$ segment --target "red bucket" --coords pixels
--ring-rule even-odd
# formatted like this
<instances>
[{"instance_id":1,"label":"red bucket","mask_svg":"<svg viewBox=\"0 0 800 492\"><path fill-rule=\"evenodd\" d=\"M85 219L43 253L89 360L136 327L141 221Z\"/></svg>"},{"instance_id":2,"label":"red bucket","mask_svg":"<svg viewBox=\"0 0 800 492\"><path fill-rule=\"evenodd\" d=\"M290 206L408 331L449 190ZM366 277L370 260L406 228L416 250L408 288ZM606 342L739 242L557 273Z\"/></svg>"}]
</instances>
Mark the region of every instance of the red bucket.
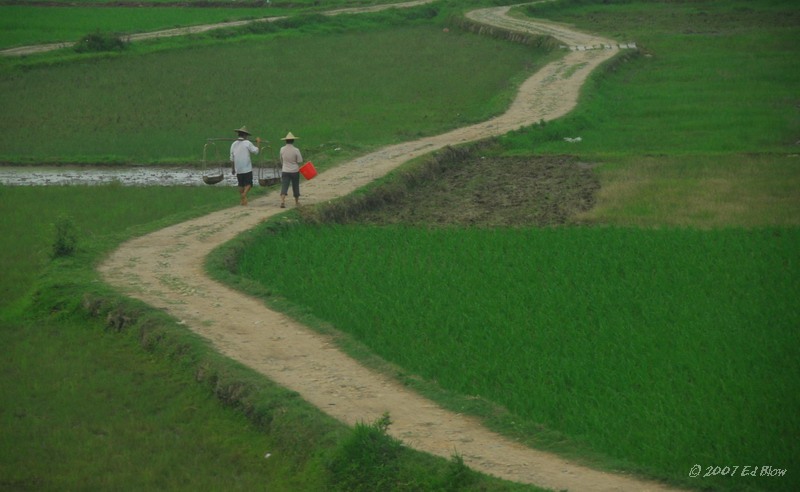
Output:
<instances>
[{"instance_id":1,"label":"red bucket","mask_svg":"<svg viewBox=\"0 0 800 492\"><path fill-rule=\"evenodd\" d=\"M299 172L308 180L314 178L317 174L316 169L310 161L305 164L299 168Z\"/></svg>"}]
</instances>

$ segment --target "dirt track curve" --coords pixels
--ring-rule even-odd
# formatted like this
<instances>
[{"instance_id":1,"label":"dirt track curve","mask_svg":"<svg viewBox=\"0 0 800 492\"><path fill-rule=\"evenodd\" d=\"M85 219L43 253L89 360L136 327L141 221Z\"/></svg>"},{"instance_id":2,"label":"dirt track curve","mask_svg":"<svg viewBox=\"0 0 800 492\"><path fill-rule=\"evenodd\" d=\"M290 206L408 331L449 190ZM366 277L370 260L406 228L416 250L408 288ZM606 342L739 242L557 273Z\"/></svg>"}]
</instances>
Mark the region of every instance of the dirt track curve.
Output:
<instances>
[{"instance_id":1,"label":"dirt track curve","mask_svg":"<svg viewBox=\"0 0 800 492\"><path fill-rule=\"evenodd\" d=\"M99 268L104 280L125 294L162 309L211 342L219 352L257 370L280 385L298 392L304 399L347 424L374 421L388 411L393 422L389 432L409 446L449 459L456 452L474 469L509 480L558 490L599 491L619 491L669 490L665 486L627 476L601 472L574 464L554 455L530 449L490 431L474 419L442 409L388 377L371 372L339 351L329 339L266 307L262 302L207 278L203 261L212 249L279 212L277 192L252 201L250 206L227 209L128 241L108 257ZM491 120L432 137L393 145L338 166L303 184L304 203L320 202L348 194L411 159L443 147L502 134L539 121L561 117L576 105L579 89L592 70L618 52L616 43L551 23L522 21L507 17L508 7L483 9L469 13L472 20L517 31L546 32L572 47L562 59L548 65L523 83L515 100L505 113ZM575 48L608 45L602 49Z\"/></svg>"}]
</instances>

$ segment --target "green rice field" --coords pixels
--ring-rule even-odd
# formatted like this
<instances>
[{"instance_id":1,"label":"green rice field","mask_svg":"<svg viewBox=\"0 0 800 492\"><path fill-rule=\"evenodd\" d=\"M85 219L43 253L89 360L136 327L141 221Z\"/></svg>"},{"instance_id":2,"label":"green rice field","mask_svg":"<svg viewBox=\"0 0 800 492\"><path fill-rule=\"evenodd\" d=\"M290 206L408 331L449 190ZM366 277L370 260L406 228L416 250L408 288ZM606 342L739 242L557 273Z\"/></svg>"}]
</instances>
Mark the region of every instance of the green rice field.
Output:
<instances>
[{"instance_id":1,"label":"green rice field","mask_svg":"<svg viewBox=\"0 0 800 492\"><path fill-rule=\"evenodd\" d=\"M734 1L711 5L707 2L619 2L603 6L590 2L546 2L530 8L529 14L572 24L588 32L602 33L620 41L635 41L640 50L627 61L590 80L591 90L574 112L536 132L514 132L504 137L513 151L530 148L546 153L580 153L584 155L717 155L729 153L796 153L800 122L797 112L797 88L800 84L800 70L790 63L797 44L800 21L800 7L784 0L763 0L758 2ZM564 142L565 137L582 137L579 144Z\"/></svg>"},{"instance_id":2,"label":"green rice field","mask_svg":"<svg viewBox=\"0 0 800 492\"><path fill-rule=\"evenodd\" d=\"M1 5L0 10L0 49L37 44L79 41L82 36L99 31L106 33L114 33L122 36L136 33L244 19L275 16L280 12L267 9L235 9L179 8L164 7L156 8L124 8L70 7L66 6L58 8L14 5Z\"/></svg>"},{"instance_id":3,"label":"green rice field","mask_svg":"<svg viewBox=\"0 0 800 492\"><path fill-rule=\"evenodd\" d=\"M354 346L391 363L397 378L461 413L475 414L491 427L525 443L604 469L638 473L693 490L798 491L800 380L800 181L797 44L800 34L800 7L787 0L560 1L516 9L518 15L547 17L640 46L612 60L589 79L576 109L564 118L520 129L494 141L486 158L564 156L596 174L600 186L594 208L556 228L312 224L291 211L214 254L239 252L233 284L265 293L265 301ZM94 266L122 240L239 202L235 188L127 188L114 185L98 187L0 187L0 328L3 382L0 415L0 489L75 490L231 489L332 490L353 482L331 480L332 462L360 463L339 428L291 394L217 356L176 322L149 320L119 335L109 328L106 314L90 319L83 306L86 296L124 305L99 279ZM378 147L481 121L504 110L520 80L559 55L442 27L466 2L443 1L433 18L425 12L321 21L313 16L270 32L241 31L138 45L115 54L52 54L0 61L0 161L5 163L198 164L206 137L226 137L243 124L273 144L289 130L301 136L302 150L322 170ZM72 39L95 30L154 29L264 13L262 9L138 9L59 7L29 18L30 5L0 5L0 46ZM363 466L368 491L392 474L390 490L530 490L468 475L456 465L393 455L389 462ZM56 225L68 222L78 239L74 254L53 260ZM501 201L510 179L493 168L478 181ZM746 468L785 470L781 476L743 475ZM153 312L133 302L128 311L147 318ZM297 10L320 8L310 0L297 0ZM463 199L474 189L447 190ZM244 388L252 392L242 400L230 397ZM247 399L261 399L256 412Z\"/></svg>"},{"instance_id":4,"label":"green rice field","mask_svg":"<svg viewBox=\"0 0 800 492\"><path fill-rule=\"evenodd\" d=\"M349 1L345 6L311 0L293 0L289 2L241 2L225 0L210 0L196 6L175 6L173 0L148 0L141 2L130 2L111 0L83 0L79 2L68 0L54 0L49 7L37 2L29 4L23 1L0 5L0 49L36 44L67 42L74 42L87 34L99 31L121 35L238 20L291 16L300 13L377 4L391 2L385 1Z\"/></svg>"},{"instance_id":5,"label":"green rice field","mask_svg":"<svg viewBox=\"0 0 800 492\"><path fill-rule=\"evenodd\" d=\"M340 155L443 131L470 122L481 121L502 111L513 95L513 81L540 67L545 54L526 47L466 34L444 35L438 27L410 26L388 30L259 39L132 56L85 60L63 65L0 70L0 104L5 110L0 125L0 161L28 163L55 162L109 163L200 162L205 138L233 136L233 129L244 125L273 145L271 156L276 156L279 139L291 131L302 138L305 152L322 167ZM364 84L365 72L393 83ZM476 59L482 60L485 70L472 70ZM363 56L365 45L374 56ZM459 83L469 73L470 84ZM294 70L281 69L288 62Z\"/></svg>"},{"instance_id":6,"label":"green rice field","mask_svg":"<svg viewBox=\"0 0 800 492\"><path fill-rule=\"evenodd\" d=\"M576 228L500 230L428 229L396 227L296 226L265 236L243 251L238 273L260 282L361 341L380 356L452 392L484 398L509 408L520 428L559 431L569 441L645 470L682 478L695 463L769 463L790 469L799 449L793 437L800 426L796 410L800 402L800 362L796 355L800 322L800 233L793 229L699 231L688 229L646 230L618 228Z\"/></svg>"}]
</instances>

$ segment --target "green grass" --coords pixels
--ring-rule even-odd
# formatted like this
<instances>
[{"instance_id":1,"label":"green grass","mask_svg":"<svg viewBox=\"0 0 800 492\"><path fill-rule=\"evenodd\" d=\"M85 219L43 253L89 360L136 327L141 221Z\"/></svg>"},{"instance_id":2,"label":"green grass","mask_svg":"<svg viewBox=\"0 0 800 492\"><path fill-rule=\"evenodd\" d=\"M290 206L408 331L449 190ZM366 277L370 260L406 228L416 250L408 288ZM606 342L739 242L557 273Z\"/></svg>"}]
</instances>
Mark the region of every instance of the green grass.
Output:
<instances>
[{"instance_id":1,"label":"green grass","mask_svg":"<svg viewBox=\"0 0 800 492\"><path fill-rule=\"evenodd\" d=\"M643 53L617 63L614 70L592 78L579 107L567 117L548 125L513 133L506 138L510 151L532 148L541 153L579 153L587 155L667 155L760 152L795 153L800 125L795 87L800 86L800 73L791 61L800 30L800 8L788 1L726 2L725 6L708 2L627 2L608 7L588 6L563 12L554 5L541 13L590 31L608 34L621 41L635 40ZM566 143L564 137L582 137L581 143Z\"/></svg>"},{"instance_id":2,"label":"green grass","mask_svg":"<svg viewBox=\"0 0 800 492\"><path fill-rule=\"evenodd\" d=\"M37 275L47 264L52 254L56 236L55 224L64 217L73 223L77 233L79 249L97 248L99 244L114 245L114 238L143 232L138 225L152 223L155 228L159 220L167 214L184 218L201 215L226 206L238 206L238 193L235 188L194 187L147 188L112 186L13 187L0 185L0 214L3 233L0 240L0 268L3 272L3 280L0 284L0 307L4 307L25 296L37 279Z\"/></svg>"},{"instance_id":3,"label":"green grass","mask_svg":"<svg viewBox=\"0 0 800 492\"><path fill-rule=\"evenodd\" d=\"M166 321L153 319L129 329L126 337L108 330L102 316L90 319L79 307L86 296L114 297L103 290L92 267L97 258L123 238L236 203L236 190L204 188L131 188L111 185L94 187L0 188L3 222L2 313L0 317L3 387L0 411L0 472L2 488L48 490L79 489L112 490L256 490L267 480L279 490L318 488L320 458L309 452L302 461L292 455L294 444L274 432L268 434L234 405L223 407L214 392L202 384L195 363L205 368L207 382L216 380L219 388L231 374L243 377L191 335L164 333ZM56 261L48 260L55 235L52 224L62 215L68 216L79 233L76 253ZM284 391L262 387L261 398L277 400L299 412ZM317 415L306 426L314 441L334 443L314 422L326 422ZM305 432L295 429L287 432L299 437ZM296 472L310 466L308 476ZM268 451L275 457L268 461L264 457Z\"/></svg>"},{"instance_id":4,"label":"green grass","mask_svg":"<svg viewBox=\"0 0 800 492\"><path fill-rule=\"evenodd\" d=\"M531 490L536 488L501 483L467 471L457 460L450 463L404 449L390 460L392 475L365 467L371 456L354 452L345 439L339 447L329 434L337 429L325 417L308 408L292 409L297 396L271 388L259 377L237 375L226 360L213 362L231 376L207 375L210 349L193 348L182 328L144 319L127 330L129 338L109 334L104 320L121 316L117 310L97 312L97 318L87 319L80 304L86 295L121 303L103 288L92 268L101 255L125 238L235 202L235 189L202 188L146 189L113 187L0 188L3 211L3 257L3 301L4 381L3 427L17 425L13 433L3 433L0 451L3 486L45 489L103 488L129 490L185 488L198 489L225 482L217 489L252 490L267 483L271 490L344 490L333 472L336 460L365 459L363 487L374 490L375 483L392 484L394 490L451 488L457 482L466 490ZM54 223L67 216L78 232L77 253L50 263L49 256L55 237ZM254 412L250 404L228 398L244 382L262 409ZM42 75L67 67L73 62L51 65L41 64L19 71L14 77L31 70ZM77 144L59 156L82 160L85 146ZM215 413L213 397L236 408ZM502 44L490 40L487 57L501 50ZM140 316L141 307L127 307L122 312ZM237 118L223 128L232 129L243 123ZM153 99L149 109L156 109L163 99ZM18 306L36 308L24 316ZM255 428L267 421L272 423L267 429ZM49 462L54 456L60 460L56 468ZM268 461L262 453L276 450ZM87 62L83 68L108 61ZM174 132L166 139L176 143ZM85 450L71 449L86 443ZM53 436L43 443L42 434ZM94 456L104 451L103 460Z\"/></svg>"},{"instance_id":5,"label":"green grass","mask_svg":"<svg viewBox=\"0 0 800 492\"><path fill-rule=\"evenodd\" d=\"M121 35L244 19L279 16L286 13L272 9L167 8L121 8L65 7L57 8L14 5L0 6L0 49L27 45L62 42L74 42L87 34L99 31Z\"/></svg>"},{"instance_id":6,"label":"green grass","mask_svg":"<svg viewBox=\"0 0 800 492\"><path fill-rule=\"evenodd\" d=\"M763 0L758 2L620 2L602 6L578 2L545 3L530 9L530 15L545 16L624 41L635 40L643 52L617 58L607 70L591 78L578 108L564 119L512 133L501 138L506 154L524 154L533 149L536 153L577 154L599 163L596 170L602 181L597 207L582 217L591 222L650 227L656 225L719 227L797 226L800 219L796 189L800 182L796 142L800 124L794 88L800 86L800 76L789 56L797 38L800 10L792 2ZM564 142L565 137L582 137L579 143Z\"/></svg>"},{"instance_id":7,"label":"green grass","mask_svg":"<svg viewBox=\"0 0 800 492\"><path fill-rule=\"evenodd\" d=\"M126 55L59 65L0 71L0 102L5 114L0 124L0 161L27 162L199 162L205 137L231 136L242 125L273 143L272 156L277 152L278 139L290 131L301 137L304 152L324 169L325 163L355 151L444 131L463 124L480 121L505 109L514 91L511 83L541 65L544 53L474 35L450 33L428 26L375 31L321 34L313 37L259 37L243 41L142 55ZM475 72L474 64L480 63L483 69Z\"/></svg>"},{"instance_id":8,"label":"green grass","mask_svg":"<svg viewBox=\"0 0 800 492\"><path fill-rule=\"evenodd\" d=\"M646 156L631 156L612 159L595 169L602 183L594 208L578 218L584 222L599 224L636 225L644 227L663 226L708 228L739 227L800 227L800 196L796 191L800 186L800 157L795 155L765 154L746 155L732 154L728 155Z\"/></svg>"},{"instance_id":9,"label":"green grass","mask_svg":"<svg viewBox=\"0 0 800 492\"><path fill-rule=\"evenodd\" d=\"M580 218L593 223L642 226L649 229L574 228L530 231L304 226L262 236L263 246L277 252L283 242L303 245L302 254L259 263L267 289L302 306L408 370L459 394L480 395L513 411L511 432L539 437L540 443L586 456L597 452L621 466L673 479L688 486L730 490L794 490L796 479L687 478L692 465L712 466L719 462L772 461L789 470L800 454L792 438L800 427L794 412L800 369L796 362L798 295L797 187L800 183L795 144L798 122L793 88L799 84L788 53L797 34L795 7L784 2L736 4L627 2L573 9L559 17L594 32L602 29L621 40L635 40L644 51L615 60L586 87L578 110L563 119L516 132L499 140L509 155L576 153L595 163L603 186L597 207ZM289 286L269 268L287 261L300 280ZM251 270L259 254L248 246L240 267ZM704 24L708 32L697 32L702 19L723 19ZM562 141L567 137L582 136L580 145Z\"/></svg>"},{"instance_id":10,"label":"green grass","mask_svg":"<svg viewBox=\"0 0 800 492\"><path fill-rule=\"evenodd\" d=\"M171 0L153 0L130 2L127 8L109 8L110 0L86 0L79 2L54 0L62 5L57 8L32 4L0 5L0 49L36 44L76 41L85 35L100 30L107 33L129 34L235 20L285 16L305 12L390 2L358 1L326 1L322 7L314 0L295 0L266 6L266 2L242 2L223 0L211 0L207 2L213 7L172 7L162 5Z\"/></svg>"},{"instance_id":11,"label":"green grass","mask_svg":"<svg viewBox=\"0 0 800 492\"><path fill-rule=\"evenodd\" d=\"M237 409L222 407L211 392L195 381L190 371L177 369L173 359L145 352L135 338L104 331L101 323L82 320L35 321L29 320L0 326L4 354L0 367L4 379L0 410L0 489L13 490L262 490L266 482L276 489L315 489L314 473L296 473L285 444L266 434ZM271 477L291 477L282 487ZM308 462L318 467L313 454L309 454ZM9 384L22 380L26 384Z\"/></svg>"},{"instance_id":12,"label":"green grass","mask_svg":"<svg viewBox=\"0 0 800 492\"><path fill-rule=\"evenodd\" d=\"M237 273L262 282L273 294L309 308L310 313L358 339L378 355L457 394L479 396L510 409L517 427L528 432L539 427L563 434L572 446L584 447L658 476L682 479L694 463L770 463L786 469L800 457L800 451L792 437L800 428L796 412L800 366L797 361L800 287L800 231L776 229L699 231L688 229L655 230L595 228L499 230L297 226L269 233L242 250ZM725 479L691 483L725 486ZM753 481L757 488L771 486L769 481Z\"/></svg>"},{"instance_id":13,"label":"green grass","mask_svg":"<svg viewBox=\"0 0 800 492\"><path fill-rule=\"evenodd\" d=\"M346 490L345 484L359 479L367 491L380 483L392 490L433 490L445 488L457 477L467 490L538 490L532 487L505 483L468 470L456 459L449 461L409 450L385 435L373 436L397 449L389 461L372 463L370 453L354 453L348 442L359 439L363 429L350 431L288 391L220 355L175 320L132 301L121 299L101 283L93 265L122 239L198 215L236 201L236 189L97 186L91 187L2 188L2 204L15 204L2 215L19 219L3 223L2 251L10 251L15 239L25 238L29 256L4 257L2 284L4 296L0 319L2 392L0 407L0 488L47 490L263 490ZM54 234L51 224L38 218L66 211L79 235L75 253L47 261ZM354 456L364 461L364 476L344 479L335 472L337 464ZM387 475L382 465L390 465L393 473Z\"/></svg>"},{"instance_id":14,"label":"green grass","mask_svg":"<svg viewBox=\"0 0 800 492\"><path fill-rule=\"evenodd\" d=\"M343 248L302 266L333 285L318 296L319 303L352 302L327 308L369 314L352 322L364 339L433 382L506 405L516 413L508 432L581 457L670 478L690 486L729 490L797 490L791 466L798 461L797 380L798 249L795 147L797 74L790 62L797 26L793 3L629 2L583 7L576 2L561 18L642 46L642 55L616 61L586 87L578 111L562 120L520 131L503 140L506 154L571 153L602 163L597 169L606 192L588 221L652 228L575 228L518 231L369 228L296 228L269 240L307 240L305 255L318 255L324 246ZM303 30L267 37L178 41L131 49L127 54L78 60L37 58L1 66L0 103L4 109L0 158L27 162L99 160L116 162L199 159L199 140L246 124L273 141L288 129L302 135L309 156L326 159L480 119L504 106L512 89L507 80L534 68L540 58L509 44L443 36L435 20L430 26L355 33L332 23L314 40ZM78 195L95 193L84 189L1 190L3 251L35 237L3 267L3 298L41 306L31 321L3 306L3 394L27 405L22 411L4 400L3 427L31 419L3 438L0 461L14 485L43 485L37 476L47 475L53 488L81 488L92 458L68 448L86 439L97 450L103 432L125 436L110 451L132 446L161 451L165 444L130 431L132 420L174 435L189 414L224 419L201 409L205 395L154 397L158 405L133 408L127 422L114 400L131 401L129 385L109 385L116 379L142 385L142 394L164 395L162 388L147 389L137 376L162 374L172 385L180 365L199 366L176 355L145 351L124 365L101 355L136 352L136 345L118 341L75 313L50 318L80 293L102 290L91 265L118 240L165 224L163 215L128 217L132 203L175 208L168 190L129 196L113 191L98 201L81 202ZM308 409L287 415L292 432L283 434L288 456L274 476L279 491L306 488L291 479L324 480L323 465L303 457L320 434L301 432L325 419ZM115 488L137 472L143 489L171 483L163 476L174 463L176 480L217 464L163 457L132 450ZM769 465L790 469L786 478L688 480L692 465ZM51 224L62 213L72 216L80 232L77 259L59 260L43 277L40 269L54 238ZM254 476L249 443L240 457L231 457L222 436L238 434L243 424L237 416L187 447L209 446L246 480ZM341 277L356 278L379 262L398 268L373 272L369 282L387 282L348 301ZM490 80L480 91L461 93L458 113L437 101L476 75ZM235 198L235 190L191 190L181 204L209 202L212 208ZM420 94L421 111L410 99L422 82L408 66L459 71L435 73L432 90ZM253 69L259 78L227 76L227 67L254 59L242 46L272 65ZM382 37L418 51L392 65L365 50L397 50ZM354 447L348 440L335 445L325 438L326 453L346 464ZM380 69L378 79L408 86L391 92L364 84L363 74ZM85 399L109 410L93 418L109 425L81 425ZM470 68L513 51L497 75ZM288 59L304 68L291 80L272 70ZM53 474L41 469L54 455L64 461ZM470 42L475 58L463 61L456 50ZM283 406L291 397L269 395L265 404ZM391 324L414 314L422 317L415 326ZM249 104L238 112L224 112L244 95ZM50 417L53 404L39 394L53 394L62 414ZM16 455L38 466L25 476ZM164 62L176 65L171 77L157 74ZM41 443L43 431L59 437L39 447L20 443ZM54 385L52 374L76 373L78 382L65 377ZM177 365L143 366L165 357ZM563 143L565 136L584 138L579 146ZM129 102L119 89L124 82L134 95ZM146 420L158 411L180 417ZM522 368L519 375L503 365L506 359ZM147 348L158 336L144 336L139 342ZM501 339L498 327L516 327ZM57 365L59 357L75 362L75 366ZM111 452L104 464L119 466ZM84 374L108 375L91 382ZM24 295L33 281L36 294Z\"/></svg>"}]
</instances>

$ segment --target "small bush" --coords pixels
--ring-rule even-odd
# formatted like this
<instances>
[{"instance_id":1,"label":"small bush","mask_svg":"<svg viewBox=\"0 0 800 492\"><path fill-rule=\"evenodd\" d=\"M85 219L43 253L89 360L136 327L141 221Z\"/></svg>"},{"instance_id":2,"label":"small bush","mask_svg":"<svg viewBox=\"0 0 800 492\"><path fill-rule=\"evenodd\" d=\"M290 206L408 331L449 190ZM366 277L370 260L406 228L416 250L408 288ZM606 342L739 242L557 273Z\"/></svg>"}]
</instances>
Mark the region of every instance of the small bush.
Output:
<instances>
[{"instance_id":1,"label":"small bush","mask_svg":"<svg viewBox=\"0 0 800 492\"><path fill-rule=\"evenodd\" d=\"M399 457L402 447L401 443L386 433L391 422L387 413L385 415L372 424L357 424L350 435L339 445L327 466L330 477L330 484L333 489L352 492L357 491L394 490L399 476Z\"/></svg>"},{"instance_id":2,"label":"small bush","mask_svg":"<svg viewBox=\"0 0 800 492\"><path fill-rule=\"evenodd\" d=\"M472 487L478 483L478 474L467 466L460 455L454 454L448 464L444 478L441 489L447 491L453 491L466 490Z\"/></svg>"},{"instance_id":3,"label":"small bush","mask_svg":"<svg viewBox=\"0 0 800 492\"><path fill-rule=\"evenodd\" d=\"M120 51L126 49L126 43L120 37L107 33L96 32L91 34L86 35L79 40L74 46L74 50L79 53L99 52L110 51Z\"/></svg>"},{"instance_id":4,"label":"small bush","mask_svg":"<svg viewBox=\"0 0 800 492\"><path fill-rule=\"evenodd\" d=\"M60 216L55 224L55 239L53 245L53 258L71 256L75 252L77 244L77 236L76 227L72 219L67 216Z\"/></svg>"}]
</instances>

